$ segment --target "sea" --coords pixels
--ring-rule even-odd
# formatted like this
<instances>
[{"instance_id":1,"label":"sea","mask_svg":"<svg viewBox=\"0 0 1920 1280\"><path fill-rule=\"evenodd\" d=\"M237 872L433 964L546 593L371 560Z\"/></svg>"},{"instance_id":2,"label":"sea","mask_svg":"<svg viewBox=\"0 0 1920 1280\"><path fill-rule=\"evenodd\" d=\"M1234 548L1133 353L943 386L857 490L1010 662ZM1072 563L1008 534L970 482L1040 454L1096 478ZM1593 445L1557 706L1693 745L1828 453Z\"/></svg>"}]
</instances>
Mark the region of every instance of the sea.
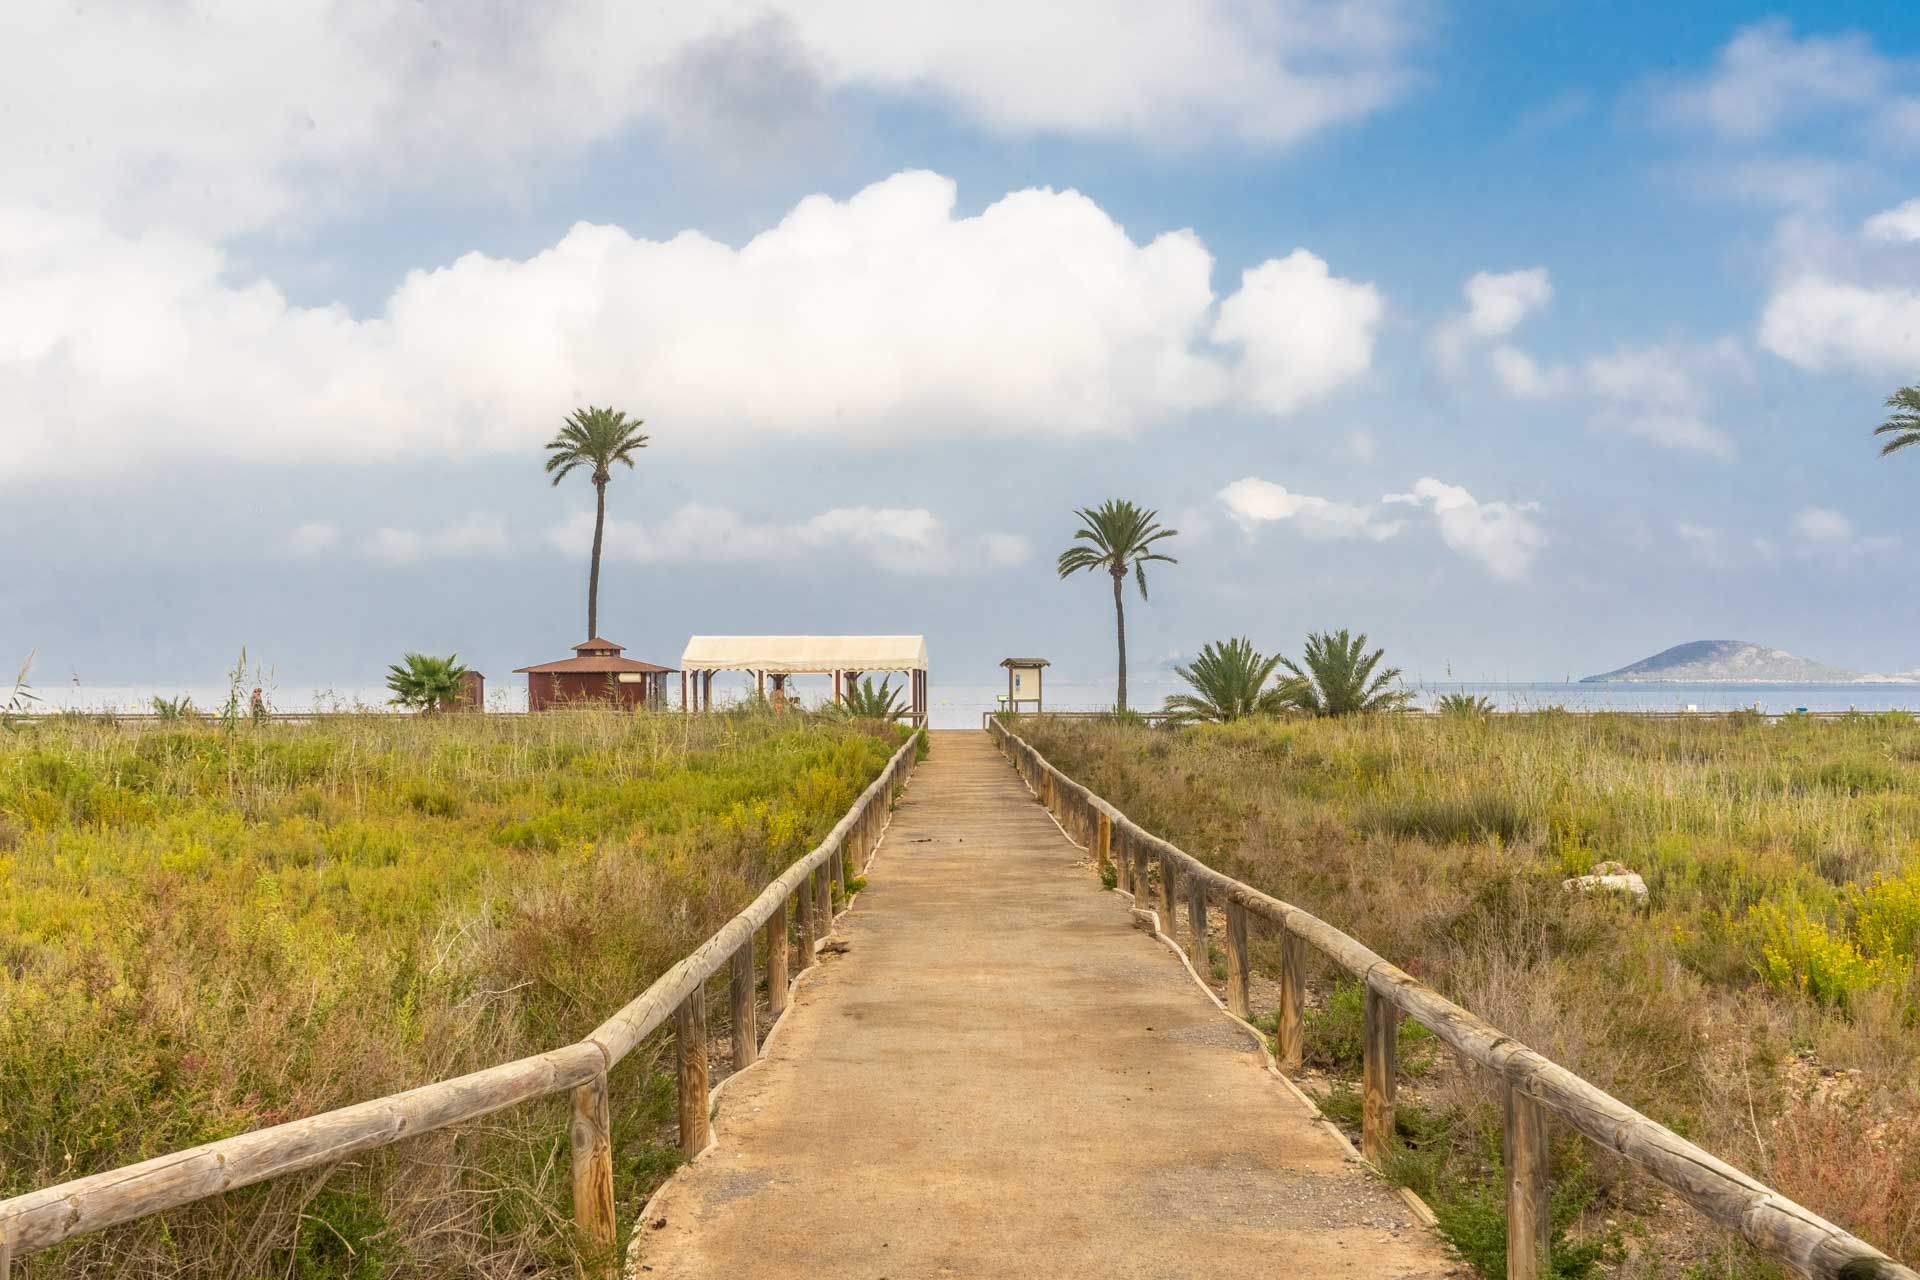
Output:
<instances>
[{"instance_id":1,"label":"sea","mask_svg":"<svg viewBox=\"0 0 1920 1280\"><path fill-rule=\"evenodd\" d=\"M1920 682L1805 684L1490 682L1409 680L1406 684L1419 708L1430 706L1442 695L1459 692L1486 697L1501 711L1534 711L1558 708L1579 712L1704 713L1756 710L1767 713L1920 710ZM217 713L230 697L226 686L96 686L73 683L37 688L43 709L118 712L150 711L153 698L189 697L197 710ZM308 688L269 685L262 692L272 710L283 712L389 710L384 687ZM935 728L977 727L1005 694L1005 682L943 685L933 672L931 722ZM1112 681L1047 680L1047 710L1092 712L1110 709L1115 694ZM1151 711L1185 686L1175 678L1154 670L1131 679L1128 700L1135 709ZM517 682L488 689L487 704L491 711L524 711L526 689ZM811 704L830 696L830 681L819 678L797 681L799 694ZM716 702L745 695L747 686L715 682Z\"/></svg>"}]
</instances>

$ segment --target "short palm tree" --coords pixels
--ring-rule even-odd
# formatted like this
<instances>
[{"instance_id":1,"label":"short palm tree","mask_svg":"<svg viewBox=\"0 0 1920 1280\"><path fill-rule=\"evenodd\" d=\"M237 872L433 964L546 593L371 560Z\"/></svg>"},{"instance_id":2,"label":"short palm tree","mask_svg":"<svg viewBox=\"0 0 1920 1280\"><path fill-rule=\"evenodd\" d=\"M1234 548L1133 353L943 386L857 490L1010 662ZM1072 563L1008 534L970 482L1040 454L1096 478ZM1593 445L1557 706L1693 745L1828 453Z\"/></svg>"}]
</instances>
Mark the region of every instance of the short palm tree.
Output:
<instances>
[{"instance_id":1,"label":"short palm tree","mask_svg":"<svg viewBox=\"0 0 1920 1280\"><path fill-rule=\"evenodd\" d=\"M1881 447L1881 455L1886 456L1915 445L1920 445L1920 384L1901 388L1886 399L1886 407L1891 411L1886 421L1875 429L1875 434L1890 437Z\"/></svg>"},{"instance_id":2,"label":"short palm tree","mask_svg":"<svg viewBox=\"0 0 1920 1280\"><path fill-rule=\"evenodd\" d=\"M899 700L903 691L892 688L890 676L876 686L871 676L850 683L838 705L840 714L856 719L874 719L891 721L900 709Z\"/></svg>"},{"instance_id":3,"label":"short palm tree","mask_svg":"<svg viewBox=\"0 0 1920 1280\"><path fill-rule=\"evenodd\" d=\"M1193 693L1170 695L1162 708L1175 721L1221 723L1284 710L1288 706L1285 687L1268 683L1282 660L1277 654L1267 658L1254 649L1249 640L1244 637L1206 644L1192 665L1176 666L1174 671L1191 686Z\"/></svg>"},{"instance_id":4,"label":"short palm tree","mask_svg":"<svg viewBox=\"0 0 1920 1280\"><path fill-rule=\"evenodd\" d=\"M1493 702L1489 698L1464 692L1451 692L1442 695L1435 701L1434 710L1439 714L1463 718L1481 718L1492 714L1495 708Z\"/></svg>"},{"instance_id":5,"label":"short palm tree","mask_svg":"<svg viewBox=\"0 0 1920 1280\"><path fill-rule=\"evenodd\" d=\"M1365 651L1367 635L1352 636L1346 629L1328 633L1309 633L1300 665L1284 657L1281 662L1295 677L1282 686L1289 703L1318 716L1337 716L1399 709L1412 697L1408 692L1388 688L1402 673L1397 666L1376 670L1385 650Z\"/></svg>"},{"instance_id":6,"label":"short palm tree","mask_svg":"<svg viewBox=\"0 0 1920 1280\"><path fill-rule=\"evenodd\" d=\"M1060 554L1056 565L1062 580L1078 571L1104 570L1111 576L1116 617L1118 672L1116 710L1127 710L1126 680L1127 676L1123 584L1130 569L1134 575L1143 601L1148 597L1143 564L1154 561L1177 563L1174 558L1153 550L1155 543L1177 535L1177 530L1165 529L1157 524L1157 511L1142 509L1129 501L1110 499L1099 507L1076 510L1082 526L1074 534L1074 544Z\"/></svg>"},{"instance_id":7,"label":"short palm tree","mask_svg":"<svg viewBox=\"0 0 1920 1280\"><path fill-rule=\"evenodd\" d=\"M547 445L545 468L555 486L575 469L590 468L590 477L596 492L596 514L591 556L587 615L588 638L598 637L597 602L606 508L606 490L615 462L634 467L634 454L646 446L650 438L638 430L644 423L612 408L589 408L575 411Z\"/></svg>"},{"instance_id":8,"label":"short palm tree","mask_svg":"<svg viewBox=\"0 0 1920 1280\"><path fill-rule=\"evenodd\" d=\"M463 681L469 670L457 661L457 655L442 657L410 652L404 656L403 663L390 666L387 687L393 693L392 704L420 712L436 712L457 705L463 697Z\"/></svg>"}]
</instances>

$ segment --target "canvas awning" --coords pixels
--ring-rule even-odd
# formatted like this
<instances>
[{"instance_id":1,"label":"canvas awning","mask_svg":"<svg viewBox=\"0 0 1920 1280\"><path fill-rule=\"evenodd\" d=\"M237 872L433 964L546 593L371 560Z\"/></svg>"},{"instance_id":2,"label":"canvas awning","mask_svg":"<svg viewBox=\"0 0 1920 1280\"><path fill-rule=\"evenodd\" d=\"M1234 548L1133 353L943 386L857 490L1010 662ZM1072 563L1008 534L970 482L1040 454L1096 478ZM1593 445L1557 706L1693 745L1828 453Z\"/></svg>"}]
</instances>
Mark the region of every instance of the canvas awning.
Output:
<instances>
[{"instance_id":1,"label":"canvas awning","mask_svg":"<svg viewBox=\"0 0 1920 1280\"><path fill-rule=\"evenodd\" d=\"M927 671L928 661L925 636L693 636L681 659L681 669L689 671L751 670L778 673L799 673Z\"/></svg>"}]
</instances>

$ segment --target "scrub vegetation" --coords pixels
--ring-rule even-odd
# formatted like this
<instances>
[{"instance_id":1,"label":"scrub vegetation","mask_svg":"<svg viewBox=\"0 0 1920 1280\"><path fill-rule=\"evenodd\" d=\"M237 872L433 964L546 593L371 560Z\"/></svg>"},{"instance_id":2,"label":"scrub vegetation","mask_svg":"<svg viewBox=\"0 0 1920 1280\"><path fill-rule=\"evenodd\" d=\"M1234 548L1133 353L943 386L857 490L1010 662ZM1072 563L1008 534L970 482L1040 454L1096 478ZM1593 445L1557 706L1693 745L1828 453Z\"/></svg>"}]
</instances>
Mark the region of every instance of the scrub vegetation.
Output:
<instances>
[{"instance_id":1,"label":"scrub vegetation","mask_svg":"<svg viewBox=\"0 0 1920 1280\"><path fill-rule=\"evenodd\" d=\"M186 719L134 727L63 715L0 734L0 1194L8 1195L550 1049L577 1040L699 942L830 829L899 745L901 731L875 724L745 712L697 717L580 711L542 717L344 715L306 726ZM32 1276L296 1277L568 1274L573 1267L565 1098L558 1098L66 1244L31 1259ZM613 1076L616 1185L626 1219L673 1163L671 1065L643 1046Z\"/></svg>"},{"instance_id":2,"label":"scrub vegetation","mask_svg":"<svg viewBox=\"0 0 1920 1280\"><path fill-rule=\"evenodd\" d=\"M1903 1260L1920 1259L1920 979L1920 725L1908 714L1772 721L1752 715L1666 719L1549 714L1266 718L1174 729L1028 718L1019 730L1050 759L1144 824L1214 865L1335 924L1509 1033ZM1658 1187L1562 1131L1555 1143L1556 1229L1563 1233L1561 1273L1755 1278L1777 1274L1669 1201ZM1433 1042L1403 1041L1402 1177L1425 1195L1460 1248L1495 1276L1504 1250L1499 1118L1494 1090ZM1337 1115L1358 1073L1359 990L1323 970L1313 974L1306 1048ZM1562 887L1606 860L1644 875L1649 899ZM1278 947L1256 941L1256 965L1272 966Z\"/></svg>"}]
</instances>

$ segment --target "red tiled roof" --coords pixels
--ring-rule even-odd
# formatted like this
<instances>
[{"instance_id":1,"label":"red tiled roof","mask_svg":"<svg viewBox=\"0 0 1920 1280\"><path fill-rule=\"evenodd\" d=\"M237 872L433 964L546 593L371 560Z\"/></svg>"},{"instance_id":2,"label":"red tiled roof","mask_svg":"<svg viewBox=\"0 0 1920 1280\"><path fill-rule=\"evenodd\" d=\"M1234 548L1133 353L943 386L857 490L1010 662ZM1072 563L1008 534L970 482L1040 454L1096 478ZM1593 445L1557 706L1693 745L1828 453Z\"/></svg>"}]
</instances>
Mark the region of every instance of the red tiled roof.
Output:
<instances>
[{"instance_id":1,"label":"red tiled roof","mask_svg":"<svg viewBox=\"0 0 1920 1280\"><path fill-rule=\"evenodd\" d=\"M612 655L598 654L583 654L577 657L515 669L516 673L539 674L588 673L671 673L677 669Z\"/></svg>"}]
</instances>

